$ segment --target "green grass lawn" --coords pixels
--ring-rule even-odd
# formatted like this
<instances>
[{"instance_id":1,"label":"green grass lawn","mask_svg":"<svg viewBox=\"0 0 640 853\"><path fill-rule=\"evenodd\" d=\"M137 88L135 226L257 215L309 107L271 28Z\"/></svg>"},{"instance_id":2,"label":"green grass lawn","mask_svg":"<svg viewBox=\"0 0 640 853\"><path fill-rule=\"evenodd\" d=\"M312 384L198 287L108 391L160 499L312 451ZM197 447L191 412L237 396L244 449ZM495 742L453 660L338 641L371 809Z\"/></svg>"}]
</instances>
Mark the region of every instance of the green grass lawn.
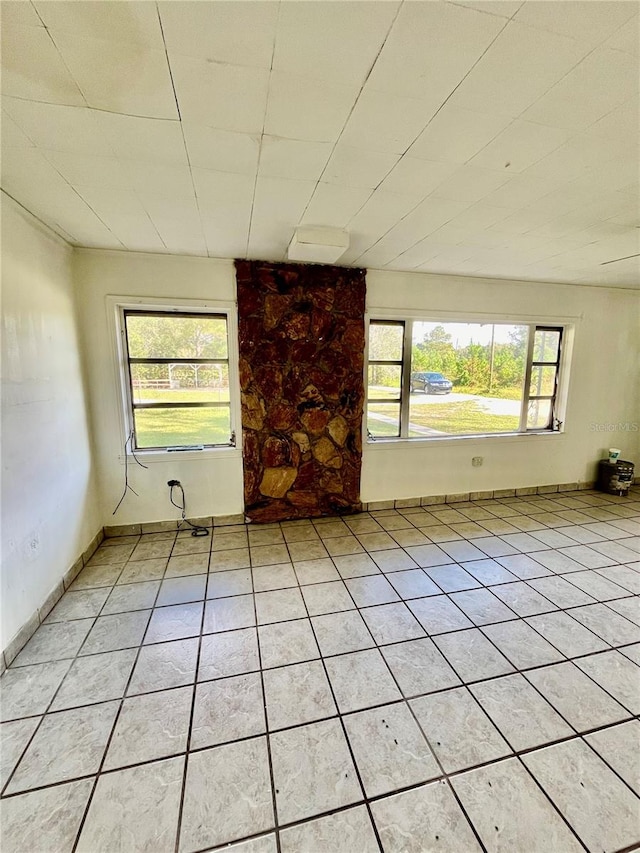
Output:
<instances>
[{"instance_id":1,"label":"green grass lawn","mask_svg":"<svg viewBox=\"0 0 640 853\"><path fill-rule=\"evenodd\" d=\"M135 414L137 447L142 448L210 444L227 444L230 437L230 412L227 407L137 410ZM172 389L143 388L135 390L135 401L179 403L183 402L229 402L229 387L215 388L187 388Z\"/></svg>"},{"instance_id":2,"label":"green grass lawn","mask_svg":"<svg viewBox=\"0 0 640 853\"><path fill-rule=\"evenodd\" d=\"M412 423L450 434L469 434L514 431L519 428L519 415L494 414L485 410L477 400L466 401L427 407L416 406L412 409L411 416Z\"/></svg>"},{"instance_id":3,"label":"green grass lawn","mask_svg":"<svg viewBox=\"0 0 640 853\"><path fill-rule=\"evenodd\" d=\"M370 386L367 393L369 398L380 399L399 400L399 389L386 388L382 386Z\"/></svg>"},{"instance_id":4,"label":"green grass lawn","mask_svg":"<svg viewBox=\"0 0 640 853\"><path fill-rule=\"evenodd\" d=\"M137 446L141 448L209 444L225 444L229 442L231 429L229 408L224 407L209 408L142 410L137 410L135 417Z\"/></svg>"},{"instance_id":5,"label":"green grass lawn","mask_svg":"<svg viewBox=\"0 0 640 853\"><path fill-rule=\"evenodd\" d=\"M221 388L189 388L167 389L144 388L135 390L135 401L156 402L229 402L229 387L223 387Z\"/></svg>"},{"instance_id":6,"label":"green grass lawn","mask_svg":"<svg viewBox=\"0 0 640 853\"><path fill-rule=\"evenodd\" d=\"M476 400L447 403L430 406L413 406L411 413L411 423L451 435L492 433L517 431L519 424L519 416L513 415L493 414L484 410ZM368 427L373 436L386 436L398 434L395 426L369 417ZM371 405L368 410L373 413L386 414L384 408ZM422 435L416 431L409 434L413 436Z\"/></svg>"},{"instance_id":7,"label":"green grass lawn","mask_svg":"<svg viewBox=\"0 0 640 853\"><path fill-rule=\"evenodd\" d=\"M396 425L378 420L374 418L368 418L367 427L370 433L375 437L381 437L398 436L398 431ZM370 410L375 411L373 405Z\"/></svg>"}]
</instances>

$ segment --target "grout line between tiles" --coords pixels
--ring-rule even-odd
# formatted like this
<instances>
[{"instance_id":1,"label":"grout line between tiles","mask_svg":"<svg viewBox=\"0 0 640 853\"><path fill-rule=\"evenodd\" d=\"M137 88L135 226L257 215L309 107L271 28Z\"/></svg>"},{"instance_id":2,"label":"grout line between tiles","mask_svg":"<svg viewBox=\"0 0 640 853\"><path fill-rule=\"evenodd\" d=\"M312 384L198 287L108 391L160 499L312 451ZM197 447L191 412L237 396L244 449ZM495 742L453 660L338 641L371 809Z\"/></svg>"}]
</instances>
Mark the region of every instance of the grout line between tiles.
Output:
<instances>
[{"instance_id":1,"label":"grout line between tiles","mask_svg":"<svg viewBox=\"0 0 640 853\"><path fill-rule=\"evenodd\" d=\"M314 624L309 614L308 607L300 585L298 582L298 591L304 607L307 614L316 645L320 653L320 658L325 678L329 687L334 705L337 713L343 737L348 749L351 761L355 771L357 780L364 798L366 799L366 792L361 775L346 728L336 697L334 687L329 676L325 660L322 656L319 642ZM382 842L368 801L365 802L370 822L380 851L384 853ZM351 594L347 586L347 592L350 596Z\"/></svg>"},{"instance_id":2,"label":"grout line between tiles","mask_svg":"<svg viewBox=\"0 0 640 853\"><path fill-rule=\"evenodd\" d=\"M549 803L551 807L560 817L571 833L575 838L580 846L588 853L590 853L589 849L581 839L578 834L562 811L554 802L551 797L524 762L519 755L515 757L527 775L541 792L544 797Z\"/></svg>"},{"instance_id":3,"label":"grout line between tiles","mask_svg":"<svg viewBox=\"0 0 640 853\"><path fill-rule=\"evenodd\" d=\"M29 748L53 704L74 663L79 656L79 653L87 638L97 623L98 615L93 617L93 623L82 641L75 654L70 658L63 658L60 660L70 660L69 665L58 686L54 692L42 715L40 720L20 755L19 759L15 764L0 792L0 797L4 797L4 793L11 782L14 774L23 758ZM20 669L23 667L11 665L13 669ZM61 599L65 597L66 590ZM50 624L45 622L44 624Z\"/></svg>"},{"instance_id":4,"label":"grout line between tiles","mask_svg":"<svg viewBox=\"0 0 640 853\"><path fill-rule=\"evenodd\" d=\"M445 636L465 631L478 629L489 638L482 629L494 626L513 623L519 621L523 622L538 633L545 641L559 652L565 660L571 661L614 650L619 650L636 644L639 640L634 640L614 645L594 634L598 639L607 644L608 648L594 651L591 650L569 656L552 643L548 638L532 625L527 622L529 616L523 617L515 614L513 619L477 624L471 623L470 626L463 628L457 628L445 631L429 632L425 629L425 637L434 638L434 637ZM79 651L75 656L68 658L62 658L58 660L71 660L72 662L77 658L87 658L103 654L107 654L113 651L122 651L126 649L135 648L139 645L145 648L163 645L189 639L197 639L201 634L193 633L180 637L158 640L154 643L144 644L144 638L141 644L130 646L124 646L113 650L93 652L82 656ZM313 618L317 618L318 616L335 615L342 612L346 613L355 611L361 613L370 609L385 606L385 603L361 606L356 605L354 601L354 607L347 610L329 611L325 613L315 614ZM216 599L198 599L188 602L184 602L179 604L167 605L153 608L154 612L162 609L165 607L175 607L186 606L189 604L206 604L207 601L219 601L223 599L218 598ZM442 593L441 595L423 596L413 599L401 599L397 601L386 603L405 604L408 602L420 600L426 598L445 597L449 598L449 593ZM245 627L227 629L223 631L209 632L201 632L203 636L209 636L214 634L229 633L245 630ZM271 622L261 623L258 627L265 627L266 625L279 624L284 622L297 621L300 617L297 616L289 619L281 619ZM378 646L394 645L406 643L419 638L409 638L411 639L399 640L389 643L374 644ZM522 668L522 671L526 671L553 665L558 662L553 662L549 663L533 665L533 666ZM569 615L566 610L559 608L552 611L548 611L549 614L562 613ZM352 652L338 652L330 655L324 655L324 657L338 657ZM26 664L22 666L12 666L12 669L22 669L29 666L38 664L38 661L33 664ZM493 677L478 679L467 683L479 683L483 681L489 680ZM93 618L95 623L99 617L83 617L79 620L67 620L70 621L83 621L86 619ZM265 592L273 592L282 591L285 589L292 589L297 587L288 587L279 589L269 590ZM493 641L499 653L508 657ZM133 612L140 612L148 608L142 608L140 610L126 611L122 613ZM590 629L580 623L577 623L583 628L591 633ZM241 595L227 596L223 598L234 598L241 597ZM377 577L377 575L368 575L362 577ZM316 586L320 584L309 584L304 586ZM583 607L591 606L590 604L579 605ZM51 623L54 624L64 624L64 622ZM214 679L202 679L202 681L212 680ZM328 581L326 583L337 582L335 581ZM624 618L621 614L615 614ZM547 615L546 614L534 614L536 615ZM144 691L147 692L158 692L156 691ZM414 619L416 618L410 610ZM282 666L287 666L291 664L285 664ZM112 615L122 615L120 614L109 614ZM456 606L455 602L451 602ZM637 596L630 596L634 598Z\"/></svg>"},{"instance_id":5,"label":"grout line between tiles","mask_svg":"<svg viewBox=\"0 0 640 853\"><path fill-rule=\"evenodd\" d=\"M627 719L619 720L576 734L575 732L561 738L519 750L510 747L510 754L467 766L458 770L445 772L430 779L397 788L392 791L368 797L369 801L373 802L447 778L455 778L475 770L497 764L512 758L529 754L556 745L584 739L588 735L602 732L635 721L631 714ZM188 755L209 751L218 747L255 740L265 736L265 734L244 736L220 743L160 756L145 760L106 769L99 772L92 772L66 778L42 785L38 785L13 792L2 797L2 800L9 800L31 792L44 790L99 776L108 776L122 771L159 763ZM277 733L295 730L319 722L338 720L340 716L349 717L371 710L393 706L405 705L414 698L419 698L423 695L434 695L456 689L468 688L463 684L415 697L401 697L394 701L366 707L317 719L310 722L298 723L290 726L274 729ZM318 814L282 825L281 828L315 819ZM355 802L328 812L341 811L352 807ZM507 738L493 721L489 716L492 724L503 738ZM603 762L608 763L602 756L590 747ZM217 845L225 847L234 841ZM480 704L483 714L488 715ZM611 768L616 776L620 775ZM266 834L262 830L258 835ZM171 690L180 688L167 688ZM471 692L472 697L477 701Z\"/></svg>"},{"instance_id":6,"label":"grout line between tiles","mask_svg":"<svg viewBox=\"0 0 640 853\"><path fill-rule=\"evenodd\" d=\"M264 682L264 669L262 663L262 651L260 635L258 628L258 621L256 595L252 568L250 572L252 591L252 599L255 622L255 631L258 654L258 660L265 729L265 740L266 742L272 805L276 846L277 853L281 852L281 845L279 829L279 818L277 806L276 792L271 745L271 733L267 709L266 693Z\"/></svg>"},{"instance_id":7,"label":"grout line between tiles","mask_svg":"<svg viewBox=\"0 0 640 853\"><path fill-rule=\"evenodd\" d=\"M104 764L106 760L116 728L118 724L127 692L129 686L143 646L142 642L147 631L151 617L151 612L141 641L138 647L133 663L131 667L122 692L122 696L118 699L119 705L106 743L103 752L87 802L84 808L81 820L77 830L71 853L75 853L91 806ZM159 588L153 601L156 602L159 592ZM69 673L60 684L62 685ZM114 589L117 582L117 578L114 584ZM122 575L121 571L118 577ZM97 617L94 626L97 622Z\"/></svg>"},{"instance_id":8,"label":"grout line between tiles","mask_svg":"<svg viewBox=\"0 0 640 853\"><path fill-rule=\"evenodd\" d=\"M618 720L605 726L597 726L592 729L584 730L580 730L569 721L565 716L542 692L538 687L526 674L533 669L538 669L547 668L556 665L556 661L539 667L523 670L516 668L514 674L518 674L525 678L527 682L541 698L542 700L554 710L567 726L575 732L578 738L586 743L594 753L598 754L585 739L585 735L622 723L634 718L636 716L626 706L593 678L589 674L578 668L580 672L584 675L606 694L624 710L630 715L627 719ZM517 756L542 749L561 741L574 739L573 735L570 737L551 742L537 745L531 748L515 752ZM603 757L599 756L612 771L634 794L636 793L633 789ZM500 729L499 725L490 718L501 735L511 747L511 743L506 734ZM599 650L601 652L591 653L580 657L591 657L595 654L601 654L611 651L611 649L606 650ZM487 636L487 638L500 653L500 649L496 645L491 638ZM559 662L559 663L573 663L573 659ZM532 775L528 768L524 765L530 775ZM464 686L468 686L472 682L469 682ZM493 679L486 679L487 682L493 680ZM553 645L548 639L549 645ZM537 784L542 788L541 784ZM561 654L560 650L556 649ZM450 664L453 669L453 664Z\"/></svg>"},{"instance_id":9,"label":"grout line between tiles","mask_svg":"<svg viewBox=\"0 0 640 853\"><path fill-rule=\"evenodd\" d=\"M192 686L192 693L186 744L186 754L184 764L179 806L178 810L175 841L175 853L179 851L187 781L189 762L189 750L191 743L196 698L197 678L199 668L206 608L203 600L200 622L200 630L197 640L197 648L195 665L194 682ZM172 549L171 554L177 540L177 534ZM162 589L161 585L158 592L158 596Z\"/></svg>"},{"instance_id":10,"label":"grout line between tiles","mask_svg":"<svg viewBox=\"0 0 640 853\"><path fill-rule=\"evenodd\" d=\"M448 789L453 796L480 846L482 850L486 851L486 848L480 837L480 836L468 814L457 793L450 782L438 755L432 746L430 740L419 721L398 680L392 670L384 654L381 653L377 643L376 648L390 676L397 688L404 704L425 740L430 752L447 784ZM364 621L367 629L375 643L375 639L365 619ZM456 671L451 667L454 672Z\"/></svg>"}]
</instances>

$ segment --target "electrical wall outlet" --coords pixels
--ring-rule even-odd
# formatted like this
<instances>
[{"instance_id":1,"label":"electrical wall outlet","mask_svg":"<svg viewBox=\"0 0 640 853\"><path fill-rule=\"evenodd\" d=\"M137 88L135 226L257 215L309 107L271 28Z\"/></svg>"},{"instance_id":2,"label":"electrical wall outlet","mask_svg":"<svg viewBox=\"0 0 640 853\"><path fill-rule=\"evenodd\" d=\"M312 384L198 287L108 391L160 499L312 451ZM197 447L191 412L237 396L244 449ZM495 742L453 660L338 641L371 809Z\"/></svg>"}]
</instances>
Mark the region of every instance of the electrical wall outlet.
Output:
<instances>
[{"instance_id":1,"label":"electrical wall outlet","mask_svg":"<svg viewBox=\"0 0 640 853\"><path fill-rule=\"evenodd\" d=\"M474 467L478 467L482 466L483 462L483 457L481 456L476 456L472 458L472 466Z\"/></svg>"}]
</instances>

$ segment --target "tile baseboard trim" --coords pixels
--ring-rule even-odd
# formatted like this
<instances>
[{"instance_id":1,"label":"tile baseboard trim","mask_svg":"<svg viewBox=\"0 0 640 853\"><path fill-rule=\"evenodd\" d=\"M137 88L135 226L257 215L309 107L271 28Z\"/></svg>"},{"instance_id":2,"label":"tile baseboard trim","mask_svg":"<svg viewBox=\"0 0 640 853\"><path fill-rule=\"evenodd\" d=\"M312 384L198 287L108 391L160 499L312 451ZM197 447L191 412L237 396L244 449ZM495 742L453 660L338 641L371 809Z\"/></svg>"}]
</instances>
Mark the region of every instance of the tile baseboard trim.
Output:
<instances>
[{"instance_id":1,"label":"tile baseboard trim","mask_svg":"<svg viewBox=\"0 0 640 853\"><path fill-rule=\"evenodd\" d=\"M529 496L592 490L595 486L595 482L575 482L505 489L474 491L460 493L420 496L422 497L382 500L363 503L363 511L395 509L405 509L419 506L423 507L491 499Z\"/></svg>"},{"instance_id":2,"label":"tile baseboard trim","mask_svg":"<svg viewBox=\"0 0 640 853\"><path fill-rule=\"evenodd\" d=\"M512 497L519 497L591 490L595 489L595 481L564 483L506 489L477 491L396 499L381 500L361 503L361 512L393 509L408 510L421 507L472 501ZM176 531L181 526L178 520L170 520L133 524L104 526L104 538L151 533ZM188 519L191 523L210 528L234 526L244 524L247 520L243 513L229 515L200 517ZM640 477L636 477L633 484L640 484Z\"/></svg>"},{"instance_id":3,"label":"tile baseboard trim","mask_svg":"<svg viewBox=\"0 0 640 853\"><path fill-rule=\"evenodd\" d=\"M189 527L176 520L165 520L124 525L110 525L103 528L105 538L117 537L127 535L136 535L154 533L175 532L182 526L186 530ZM190 518L186 520L192 524L209 528L224 527L243 525L246 520L243 513L227 515L196 517Z\"/></svg>"},{"instance_id":4,"label":"tile baseboard trim","mask_svg":"<svg viewBox=\"0 0 640 853\"><path fill-rule=\"evenodd\" d=\"M6 647L0 654L0 675L4 672L31 638L40 625L46 618L65 592L71 585L77 576L87 563L105 538L104 529L100 529L94 536L87 547L65 573L61 579L47 595L40 606L36 609L8 643Z\"/></svg>"}]
</instances>

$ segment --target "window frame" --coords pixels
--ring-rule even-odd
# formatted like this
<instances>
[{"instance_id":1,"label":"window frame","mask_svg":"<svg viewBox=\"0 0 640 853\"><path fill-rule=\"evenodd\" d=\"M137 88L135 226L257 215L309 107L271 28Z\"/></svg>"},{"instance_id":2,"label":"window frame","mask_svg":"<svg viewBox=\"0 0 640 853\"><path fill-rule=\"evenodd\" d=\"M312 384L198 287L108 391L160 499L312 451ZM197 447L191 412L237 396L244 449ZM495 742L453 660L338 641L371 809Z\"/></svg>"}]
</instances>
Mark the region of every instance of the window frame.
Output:
<instances>
[{"instance_id":1,"label":"window frame","mask_svg":"<svg viewBox=\"0 0 640 853\"><path fill-rule=\"evenodd\" d=\"M405 326L403 354L399 436L374 436L368 430L368 403L382 402L368 396L368 367L372 362L368 360L369 334L367 329L367 356L365 362L365 383L364 432L369 446L402 442L418 443L516 437L560 434L564 432L564 411L566 406L570 355L574 318L538 321L528 317L490 317L475 314L458 316L434 314L378 311L367 317L368 330L371 324L391 325L401 323ZM518 430L501 432L456 434L452 433L439 436L409 436L410 386L414 322L487 324L496 325L519 325L528 327L528 347ZM552 331L560 333L556 362L532 362L535 331ZM555 367L554 395L533 395L529 393L532 370L535 365ZM531 399L552 399L549 426L542 428L527 428L528 407Z\"/></svg>"},{"instance_id":2,"label":"window frame","mask_svg":"<svg viewBox=\"0 0 640 853\"><path fill-rule=\"evenodd\" d=\"M407 330L407 324L405 320L370 320L369 325L369 329L374 325L394 326L401 327L403 331L402 338L402 351L400 360L390 359L367 359L366 367L367 371L366 386L368 390L368 370L369 366L381 366L388 365L400 367L400 395L397 401L393 399L384 398L380 399L367 397L367 406L369 402L383 404L397 403L398 407L398 424L399 434L396 436L391 436L388 438L400 438L403 419L403 409L405 405L405 380L406 372ZM370 440L374 438L367 429L367 435ZM367 350L368 346L369 337L367 339ZM408 406L408 397L406 405Z\"/></svg>"},{"instance_id":3,"label":"window frame","mask_svg":"<svg viewBox=\"0 0 640 853\"><path fill-rule=\"evenodd\" d=\"M539 432L558 431L553 425L559 421L557 414L557 406L561 367L563 360L564 327L544 324L537 324L529 327L529 334L522 406L521 413L520 432ZM540 361L534 360L535 340L536 332L548 332L559 333L558 347L555 361ZM537 367L555 367L553 394L549 395L538 394L532 395L530 391L533 371ZM531 428L527 427L529 412L529 405L532 400L551 400L550 413L547 426Z\"/></svg>"},{"instance_id":4,"label":"window frame","mask_svg":"<svg viewBox=\"0 0 640 853\"><path fill-rule=\"evenodd\" d=\"M123 300L116 297L107 297L107 304L115 313L117 380L119 388L121 435L121 445L128 456L144 454L146 461L160 461L178 452L181 458L189 458L227 454L237 455L241 452L237 438L240 421L240 394L238 364L237 329L237 310L235 302L208 302L183 299L131 299ZM229 442L218 444L188 445L183 446L163 445L151 447L138 447L135 438L134 409L214 407L208 403L163 404L159 406L134 405L130 364L146 359L129 359L126 315L193 316L209 316L222 318L226 321L227 341L227 359L203 359L207 362L228 364L229 390L229 402L214 403L215 406L228 406L230 414L230 433ZM158 358L145 360L154 363L177 363L181 361L192 364L200 360L191 358L185 359Z\"/></svg>"}]
</instances>

